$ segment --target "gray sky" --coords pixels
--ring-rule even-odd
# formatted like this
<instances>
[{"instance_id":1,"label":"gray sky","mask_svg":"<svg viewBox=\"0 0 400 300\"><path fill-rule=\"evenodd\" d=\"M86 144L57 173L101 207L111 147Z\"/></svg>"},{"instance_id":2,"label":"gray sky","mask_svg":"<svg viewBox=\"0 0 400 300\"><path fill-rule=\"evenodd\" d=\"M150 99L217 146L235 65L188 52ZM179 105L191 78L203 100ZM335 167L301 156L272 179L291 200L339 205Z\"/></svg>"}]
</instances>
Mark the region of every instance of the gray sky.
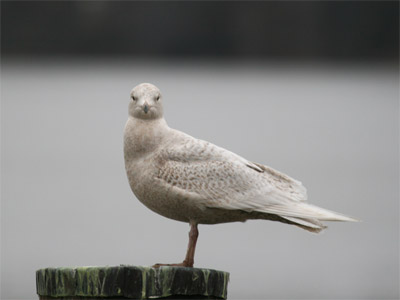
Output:
<instances>
[{"instance_id":1,"label":"gray sky","mask_svg":"<svg viewBox=\"0 0 400 300\"><path fill-rule=\"evenodd\" d=\"M399 105L398 72L381 66L290 66L254 62L250 64L181 61L158 62L112 61L72 61L48 60L35 63L9 61L2 64L1 117L1 299L35 299L35 270L43 267L126 264L147 265L182 261L186 250L188 225L164 218L150 211L133 196L126 178L123 161L122 138L131 88L141 82L150 82L158 86L164 95L165 117L170 126L233 151L250 160L271 166L303 182L308 190L310 203L359 218L362 223L326 223L330 227L323 234L314 235L293 226L265 221L199 226L200 233L194 265L228 271L231 275L228 292L229 299L375 298L386 299L399 297L399 125Z\"/></svg>"}]
</instances>

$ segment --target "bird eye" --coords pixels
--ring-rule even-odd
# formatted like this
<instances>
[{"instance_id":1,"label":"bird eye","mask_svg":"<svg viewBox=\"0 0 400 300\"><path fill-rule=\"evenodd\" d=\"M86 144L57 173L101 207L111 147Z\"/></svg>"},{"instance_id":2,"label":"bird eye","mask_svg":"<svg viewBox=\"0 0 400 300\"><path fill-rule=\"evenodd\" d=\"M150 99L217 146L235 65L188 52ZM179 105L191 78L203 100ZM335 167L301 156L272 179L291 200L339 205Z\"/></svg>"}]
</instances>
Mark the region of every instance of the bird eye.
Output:
<instances>
[{"instance_id":1,"label":"bird eye","mask_svg":"<svg viewBox=\"0 0 400 300\"><path fill-rule=\"evenodd\" d=\"M159 95L156 97L156 101L158 101L160 99L160 95Z\"/></svg>"},{"instance_id":2,"label":"bird eye","mask_svg":"<svg viewBox=\"0 0 400 300\"><path fill-rule=\"evenodd\" d=\"M134 96L131 96L132 100L135 101L138 99Z\"/></svg>"}]
</instances>

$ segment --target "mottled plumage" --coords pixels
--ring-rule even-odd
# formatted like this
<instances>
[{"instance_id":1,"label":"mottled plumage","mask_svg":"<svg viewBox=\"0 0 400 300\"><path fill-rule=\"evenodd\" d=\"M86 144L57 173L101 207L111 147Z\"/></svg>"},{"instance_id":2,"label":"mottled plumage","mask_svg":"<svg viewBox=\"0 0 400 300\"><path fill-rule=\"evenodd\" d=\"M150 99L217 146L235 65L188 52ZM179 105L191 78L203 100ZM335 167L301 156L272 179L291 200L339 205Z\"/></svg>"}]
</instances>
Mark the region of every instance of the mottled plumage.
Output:
<instances>
[{"instance_id":1,"label":"mottled plumage","mask_svg":"<svg viewBox=\"0 0 400 300\"><path fill-rule=\"evenodd\" d=\"M163 117L161 92L152 84L141 84L133 89L129 109L129 117L125 128L124 147L126 169L130 185L137 198L150 209L168 218L193 224L212 224L239 221L250 219L267 219L295 225L313 232L318 232L326 227L319 221L353 221L353 219L306 203L307 195L305 187L298 181L269 167L249 161L229 151L205 141L197 139L179 131L169 128Z\"/></svg>"}]
</instances>

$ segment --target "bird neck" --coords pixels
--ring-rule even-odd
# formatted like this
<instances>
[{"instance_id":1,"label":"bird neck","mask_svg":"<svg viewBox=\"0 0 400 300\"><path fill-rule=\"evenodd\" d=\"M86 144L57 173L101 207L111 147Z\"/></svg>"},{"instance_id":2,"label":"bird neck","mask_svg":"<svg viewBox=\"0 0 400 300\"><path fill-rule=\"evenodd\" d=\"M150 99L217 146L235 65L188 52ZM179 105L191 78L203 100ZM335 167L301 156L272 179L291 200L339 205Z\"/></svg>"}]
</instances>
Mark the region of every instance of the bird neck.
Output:
<instances>
[{"instance_id":1,"label":"bird neck","mask_svg":"<svg viewBox=\"0 0 400 300\"><path fill-rule=\"evenodd\" d=\"M142 158L150 153L153 153L163 142L165 138L167 131L170 130L164 118L155 119L149 120L140 119L132 117L129 117L125 127L124 138L124 145L125 159L131 160L138 158Z\"/></svg>"}]
</instances>

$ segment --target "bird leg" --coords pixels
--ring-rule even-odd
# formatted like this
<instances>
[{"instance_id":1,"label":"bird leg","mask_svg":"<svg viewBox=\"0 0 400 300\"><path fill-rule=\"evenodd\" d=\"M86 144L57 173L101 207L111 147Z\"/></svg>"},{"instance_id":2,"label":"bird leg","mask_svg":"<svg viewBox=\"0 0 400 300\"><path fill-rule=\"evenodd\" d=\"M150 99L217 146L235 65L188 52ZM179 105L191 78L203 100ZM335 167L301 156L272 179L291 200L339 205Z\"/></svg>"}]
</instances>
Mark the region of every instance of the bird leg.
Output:
<instances>
[{"instance_id":1,"label":"bird leg","mask_svg":"<svg viewBox=\"0 0 400 300\"><path fill-rule=\"evenodd\" d=\"M188 247L185 259L183 262L184 265L188 267L193 267L194 263L194 258L196 245L199 233L198 231L197 224L193 223L190 224L191 228L189 234L189 238Z\"/></svg>"},{"instance_id":2,"label":"bird leg","mask_svg":"<svg viewBox=\"0 0 400 300\"><path fill-rule=\"evenodd\" d=\"M189 267L193 267L194 263L194 259L195 251L197 240L199 234L198 230L197 225L196 223L190 223L189 241L185 259L182 263L172 264L162 264L158 263L152 266L154 268L158 268L162 266L176 266Z\"/></svg>"}]
</instances>

